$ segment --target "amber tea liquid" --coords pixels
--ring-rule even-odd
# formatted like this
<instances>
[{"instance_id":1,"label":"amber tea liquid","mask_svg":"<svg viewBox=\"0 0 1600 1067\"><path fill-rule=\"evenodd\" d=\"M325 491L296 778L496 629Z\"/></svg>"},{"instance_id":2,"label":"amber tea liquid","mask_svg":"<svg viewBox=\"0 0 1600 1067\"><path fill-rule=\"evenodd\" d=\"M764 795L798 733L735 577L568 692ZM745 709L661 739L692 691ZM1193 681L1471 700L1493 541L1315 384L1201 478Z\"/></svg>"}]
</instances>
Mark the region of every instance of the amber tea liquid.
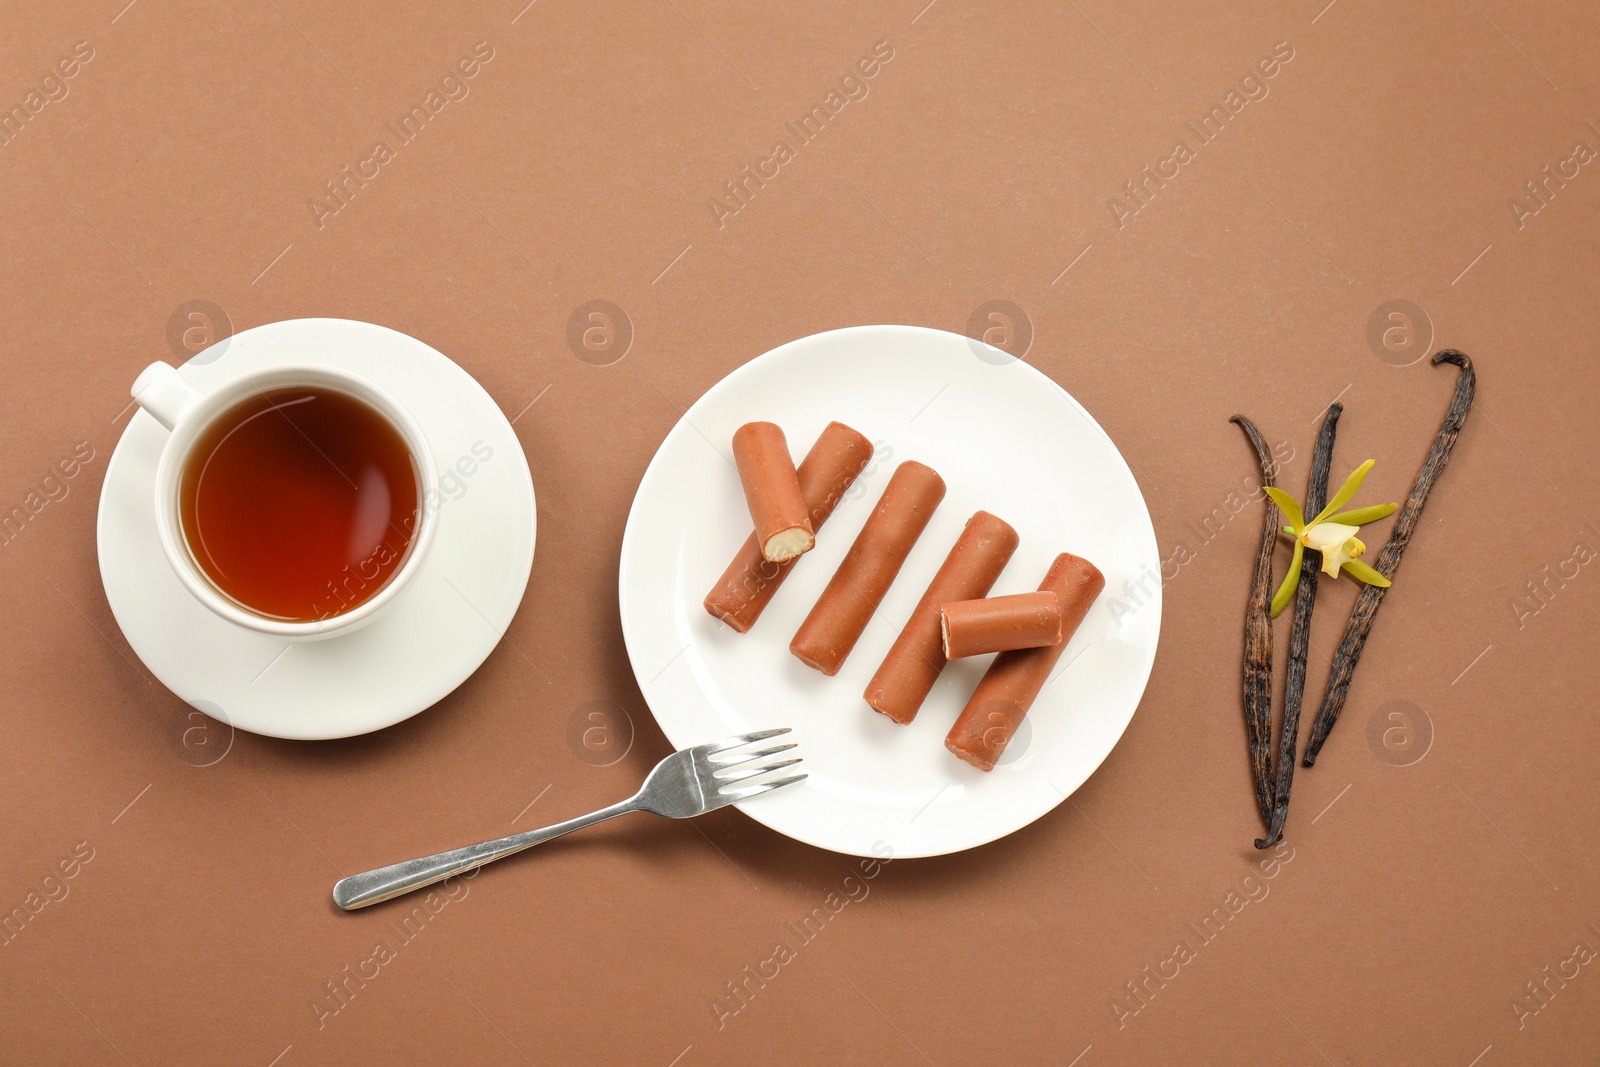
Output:
<instances>
[{"instance_id":1,"label":"amber tea liquid","mask_svg":"<svg viewBox=\"0 0 1600 1067\"><path fill-rule=\"evenodd\" d=\"M264 390L220 414L197 438L180 477L179 502L182 530L194 560L220 592L243 608L269 618L295 622L325 619L350 610L375 596L402 565L420 520L418 475L406 440L388 419L361 400L325 386L298 386Z\"/></svg>"}]
</instances>

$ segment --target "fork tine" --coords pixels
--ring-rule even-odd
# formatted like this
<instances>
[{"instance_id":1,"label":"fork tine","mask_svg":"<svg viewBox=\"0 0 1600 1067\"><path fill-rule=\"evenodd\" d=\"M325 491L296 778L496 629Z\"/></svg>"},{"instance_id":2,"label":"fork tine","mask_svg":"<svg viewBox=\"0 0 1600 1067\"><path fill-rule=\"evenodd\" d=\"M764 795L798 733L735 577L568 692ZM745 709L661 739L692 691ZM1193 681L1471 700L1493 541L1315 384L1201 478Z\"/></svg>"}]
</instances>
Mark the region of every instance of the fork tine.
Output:
<instances>
[{"instance_id":1,"label":"fork tine","mask_svg":"<svg viewBox=\"0 0 1600 1067\"><path fill-rule=\"evenodd\" d=\"M763 774L786 767L801 763L803 758L797 757L753 768L741 768L736 775L722 776L722 772L718 772L715 776L718 783L718 792L725 792L728 786L751 779Z\"/></svg>"},{"instance_id":2,"label":"fork tine","mask_svg":"<svg viewBox=\"0 0 1600 1067\"><path fill-rule=\"evenodd\" d=\"M720 752L757 741L791 732L790 728L775 728L731 737L704 747L708 753Z\"/></svg>"},{"instance_id":3,"label":"fork tine","mask_svg":"<svg viewBox=\"0 0 1600 1067\"><path fill-rule=\"evenodd\" d=\"M792 742L764 748L758 751L748 753L738 752L720 756L716 755L708 756L708 760L716 766L724 768L736 766L757 759L795 748L798 744Z\"/></svg>"},{"instance_id":4,"label":"fork tine","mask_svg":"<svg viewBox=\"0 0 1600 1067\"><path fill-rule=\"evenodd\" d=\"M806 779L809 775L801 773L774 781L763 783L737 790L729 790L721 791L720 795L735 802L750 798Z\"/></svg>"}]
</instances>

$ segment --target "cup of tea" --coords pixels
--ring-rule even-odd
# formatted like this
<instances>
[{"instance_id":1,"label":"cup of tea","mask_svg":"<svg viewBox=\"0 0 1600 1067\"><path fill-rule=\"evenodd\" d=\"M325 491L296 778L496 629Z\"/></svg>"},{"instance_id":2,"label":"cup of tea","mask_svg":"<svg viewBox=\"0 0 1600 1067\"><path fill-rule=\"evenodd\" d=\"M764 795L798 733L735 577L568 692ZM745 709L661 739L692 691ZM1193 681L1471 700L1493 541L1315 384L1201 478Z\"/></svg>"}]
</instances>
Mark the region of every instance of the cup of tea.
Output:
<instances>
[{"instance_id":1,"label":"cup of tea","mask_svg":"<svg viewBox=\"0 0 1600 1067\"><path fill-rule=\"evenodd\" d=\"M155 521L165 556L183 585L213 613L241 627L291 641L322 639L366 625L382 612L417 574L433 538L435 523L423 495L436 479L432 453L417 421L388 393L366 378L326 365L271 366L203 391L168 363L155 362L141 373L131 389L134 400L170 432L158 462L155 483Z\"/></svg>"}]
</instances>

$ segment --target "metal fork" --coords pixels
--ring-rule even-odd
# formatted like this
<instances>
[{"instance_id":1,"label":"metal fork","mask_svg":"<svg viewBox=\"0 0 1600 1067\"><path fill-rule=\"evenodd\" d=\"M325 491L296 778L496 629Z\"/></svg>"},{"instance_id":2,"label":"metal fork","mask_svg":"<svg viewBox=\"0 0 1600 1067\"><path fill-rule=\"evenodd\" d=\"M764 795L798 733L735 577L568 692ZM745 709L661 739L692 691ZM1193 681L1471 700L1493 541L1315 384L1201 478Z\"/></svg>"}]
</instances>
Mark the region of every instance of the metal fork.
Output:
<instances>
[{"instance_id":1,"label":"metal fork","mask_svg":"<svg viewBox=\"0 0 1600 1067\"><path fill-rule=\"evenodd\" d=\"M633 811L647 811L667 818L690 818L804 780L805 772L752 783L761 775L802 762L798 757L773 761L770 757L796 747L794 743L783 743L749 752L745 746L790 732L786 727L739 735L673 753L654 767L635 796L587 815L550 826L375 869L341 879L333 888L333 900L341 909L354 910L384 901L613 817Z\"/></svg>"}]
</instances>

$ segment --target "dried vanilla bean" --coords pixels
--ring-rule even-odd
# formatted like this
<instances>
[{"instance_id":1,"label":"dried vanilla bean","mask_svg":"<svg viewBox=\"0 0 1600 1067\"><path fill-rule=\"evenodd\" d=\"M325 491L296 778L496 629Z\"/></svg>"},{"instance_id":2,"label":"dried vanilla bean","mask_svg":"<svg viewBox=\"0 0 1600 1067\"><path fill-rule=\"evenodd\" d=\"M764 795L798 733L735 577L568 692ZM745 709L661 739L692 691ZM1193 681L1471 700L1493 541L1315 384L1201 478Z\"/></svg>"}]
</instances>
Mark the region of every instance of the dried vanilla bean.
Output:
<instances>
[{"instance_id":1,"label":"dried vanilla bean","mask_svg":"<svg viewBox=\"0 0 1600 1067\"><path fill-rule=\"evenodd\" d=\"M1264 491L1265 514L1254 574L1245 616L1245 650L1243 670L1243 703L1252 773L1258 809L1264 824L1270 825L1272 812L1271 759L1271 719L1272 669L1270 604L1272 595L1271 564L1280 519L1276 505ZM1255 425L1243 415L1236 415L1230 420L1240 426L1254 447L1260 469L1263 487L1274 486L1274 464L1269 447Z\"/></svg>"},{"instance_id":2,"label":"dried vanilla bean","mask_svg":"<svg viewBox=\"0 0 1600 1067\"><path fill-rule=\"evenodd\" d=\"M1273 808L1267 836L1254 842L1257 849L1268 849L1281 838L1287 814L1297 752L1300 713L1303 700L1309 645L1309 636L1317 589L1320 560L1316 554L1305 551L1302 555L1300 577L1295 599L1286 676L1284 710L1275 769L1276 777L1273 788ZM1321 425L1314 450L1304 509L1306 515L1313 516L1321 513L1326 503L1333 448L1342 405L1334 401L1329 407Z\"/></svg>"},{"instance_id":3,"label":"dried vanilla bean","mask_svg":"<svg viewBox=\"0 0 1600 1067\"><path fill-rule=\"evenodd\" d=\"M1476 377L1470 360L1464 353L1451 349L1433 355L1432 364L1449 363L1461 368L1451 404L1407 498L1395 521L1388 540L1373 567L1392 581L1404 550L1415 529L1428 496L1448 460L1473 401ZM1313 725L1304 756L1304 766L1312 766L1343 707L1356 666L1387 588L1364 584L1358 596L1336 655L1323 701Z\"/></svg>"}]
</instances>

